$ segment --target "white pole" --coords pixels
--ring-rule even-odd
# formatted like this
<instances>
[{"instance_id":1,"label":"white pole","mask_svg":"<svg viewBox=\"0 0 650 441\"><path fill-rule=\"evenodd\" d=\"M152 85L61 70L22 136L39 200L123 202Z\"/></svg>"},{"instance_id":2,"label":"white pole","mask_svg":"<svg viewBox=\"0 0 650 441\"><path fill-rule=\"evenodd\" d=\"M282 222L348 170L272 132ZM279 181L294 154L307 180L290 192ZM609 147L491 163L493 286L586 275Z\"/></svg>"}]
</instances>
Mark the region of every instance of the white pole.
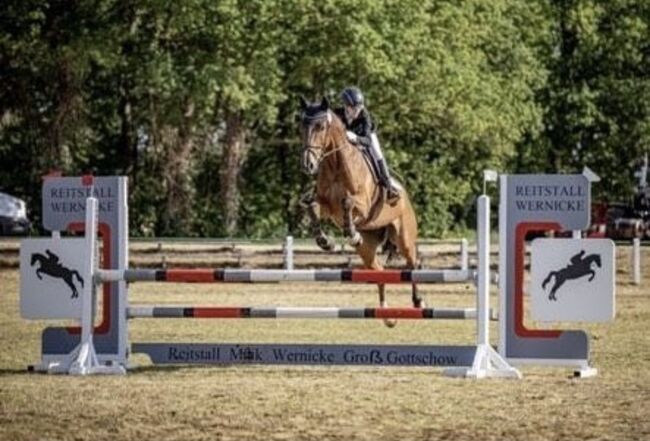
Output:
<instances>
[{"instance_id":1,"label":"white pole","mask_svg":"<svg viewBox=\"0 0 650 441\"><path fill-rule=\"evenodd\" d=\"M478 197L477 254L478 283L477 302L477 332L478 334L477 345L489 345L489 308L490 268L490 246L489 242L490 238L490 207L489 197L484 194Z\"/></svg>"},{"instance_id":2,"label":"white pole","mask_svg":"<svg viewBox=\"0 0 650 441\"><path fill-rule=\"evenodd\" d=\"M521 378L520 372L508 364L491 346L489 340L489 332L490 310L489 306L490 272L490 198L484 194L478 197L477 206L478 213L477 228L477 268L478 272L477 283L477 313L476 317L477 331L476 352L471 366L466 368L450 368L444 371L445 375L452 376L459 376L467 378L485 378L490 377L513 378Z\"/></svg>"},{"instance_id":3,"label":"white pole","mask_svg":"<svg viewBox=\"0 0 650 441\"><path fill-rule=\"evenodd\" d=\"M97 232L98 210L98 199L91 197L86 200L85 236L86 248L86 258L83 272L86 280L83 287L81 299L81 334L76 359L70 366L68 373L72 375L105 374L126 374L125 368L118 365L102 365L99 361L94 348L93 337L95 293L96 285L95 276L97 272Z\"/></svg>"},{"instance_id":4,"label":"white pole","mask_svg":"<svg viewBox=\"0 0 650 441\"><path fill-rule=\"evenodd\" d=\"M633 278L633 282L636 286L641 284L641 257L640 238L634 238L633 241L632 256L632 260L633 272L632 270Z\"/></svg>"},{"instance_id":5,"label":"white pole","mask_svg":"<svg viewBox=\"0 0 650 441\"><path fill-rule=\"evenodd\" d=\"M294 270L293 255L293 237L289 235L285 237L284 252L284 268L287 270Z\"/></svg>"},{"instance_id":6,"label":"white pole","mask_svg":"<svg viewBox=\"0 0 650 441\"><path fill-rule=\"evenodd\" d=\"M469 266L468 246L468 242L466 238L462 238L460 244L460 264L461 270L465 271L468 270Z\"/></svg>"},{"instance_id":7,"label":"white pole","mask_svg":"<svg viewBox=\"0 0 650 441\"><path fill-rule=\"evenodd\" d=\"M94 282L91 278L95 275L96 259L97 215L97 210L98 202L96 198L90 197L86 201L85 237L87 257L83 273L90 276L86 281L83 288L83 294L81 298L81 333L78 357L71 367L69 373L76 375L85 375L91 373L94 366L98 364L94 350L93 343L93 302L95 286Z\"/></svg>"}]
</instances>

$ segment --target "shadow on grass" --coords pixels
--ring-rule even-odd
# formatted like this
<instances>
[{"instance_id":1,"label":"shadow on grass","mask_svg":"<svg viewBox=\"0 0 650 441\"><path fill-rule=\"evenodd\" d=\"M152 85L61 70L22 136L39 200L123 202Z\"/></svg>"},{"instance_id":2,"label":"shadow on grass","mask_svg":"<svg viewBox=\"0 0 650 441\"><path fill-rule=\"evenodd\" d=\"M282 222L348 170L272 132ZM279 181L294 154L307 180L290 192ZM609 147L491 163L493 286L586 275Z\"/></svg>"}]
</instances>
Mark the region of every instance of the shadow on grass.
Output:
<instances>
[{"instance_id":1,"label":"shadow on grass","mask_svg":"<svg viewBox=\"0 0 650 441\"><path fill-rule=\"evenodd\" d=\"M43 374L43 372L32 370L31 366L27 366L23 368L7 369L0 369L0 377L19 375L26 375Z\"/></svg>"}]
</instances>

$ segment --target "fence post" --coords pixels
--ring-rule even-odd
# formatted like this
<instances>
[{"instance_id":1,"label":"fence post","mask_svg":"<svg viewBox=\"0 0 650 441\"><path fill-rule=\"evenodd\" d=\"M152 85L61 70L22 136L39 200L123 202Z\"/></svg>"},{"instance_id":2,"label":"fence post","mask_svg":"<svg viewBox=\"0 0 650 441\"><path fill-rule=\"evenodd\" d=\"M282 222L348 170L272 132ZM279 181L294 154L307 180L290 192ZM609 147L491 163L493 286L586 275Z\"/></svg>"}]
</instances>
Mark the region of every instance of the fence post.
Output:
<instances>
[{"instance_id":1,"label":"fence post","mask_svg":"<svg viewBox=\"0 0 650 441\"><path fill-rule=\"evenodd\" d=\"M286 236L284 246L284 270L294 270L293 253L293 237L289 235L290 236Z\"/></svg>"},{"instance_id":2,"label":"fence post","mask_svg":"<svg viewBox=\"0 0 650 441\"><path fill-rule=\"evenodd\" d=\"M633 238L632 257L632 266L633 284L637 285L641 285L641 255L640 238Z\"/></svg>"},{"instance_id":3,"label":"fence post","mask_svg":"<svg viewBox=\"0 0 650 441\"><path fill-rule=\"evenodd\" d=\"M462 238L460 244L460 264L461 270L466 271L468 270L469 266L468 240L466 238Z\"/></svg>"}]
</instances>

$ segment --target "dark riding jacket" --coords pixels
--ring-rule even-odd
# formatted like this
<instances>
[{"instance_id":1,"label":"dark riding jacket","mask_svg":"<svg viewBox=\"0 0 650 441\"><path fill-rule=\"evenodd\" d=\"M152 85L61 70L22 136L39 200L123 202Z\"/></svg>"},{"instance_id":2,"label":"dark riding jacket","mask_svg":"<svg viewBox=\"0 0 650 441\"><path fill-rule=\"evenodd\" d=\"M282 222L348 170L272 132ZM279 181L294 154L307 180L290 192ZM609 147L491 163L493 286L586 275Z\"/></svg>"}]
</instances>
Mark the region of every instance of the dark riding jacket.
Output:
<instances>
[{"instance_id":1,"label":"dark riding jacket","mask_svg":"<svg viewBox=\"0 0 650 441\"><path fill-rule=\"evenodd\" d=\"M366 148L370 147L371 143L370 135L376 130L370 114L365 108L360 112L356 119L351 122L347 121L344 107L334 109L334 112L339 116L346 126L346 129L353 132L357 135L359 144Z\"/></svg>"}]
</instances>

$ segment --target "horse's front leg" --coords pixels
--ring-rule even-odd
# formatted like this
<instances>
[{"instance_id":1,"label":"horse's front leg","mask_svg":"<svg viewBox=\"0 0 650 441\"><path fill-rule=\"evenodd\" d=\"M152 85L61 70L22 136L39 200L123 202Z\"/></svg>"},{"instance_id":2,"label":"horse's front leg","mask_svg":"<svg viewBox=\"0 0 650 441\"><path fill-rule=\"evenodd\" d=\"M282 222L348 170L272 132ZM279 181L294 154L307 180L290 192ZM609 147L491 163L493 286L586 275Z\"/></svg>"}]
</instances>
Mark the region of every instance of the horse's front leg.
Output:
<instances>
[{"instance_id":1,"label":"horse's front leg","mask_svg":"<svg viewBox=\"0 0 650 441\"><path fill-rule=\"evenodd\" d=\"M588 274L590 275L589 279L588 280L590 283L595 277L596 273L592 270L590 270Z\"/></svg>"},{"instance_id":2,"label":"horse's front leg","mask_svg":"<svg viewBox=\"0 0 650 441\"><path fill-rule=\"evenodd\" d=\"M346 237L349 244L354 247L357 247L361 245L363 241L361 234L357 230L355 225L354 225L352 213L352 201L350 197L346 197L342 200L343 216L343 228L344 236Z\"/></svg>"},{"instance_id":3,"label":"horse's front leg","mask_svg":"<svg viewBox=\"0 0 650 441\"><path fill-rule=\"evenodd\" d=\"M333 251L335 248L335 240L323 232L320 214L320 208L313 195L314 194L306 194L300 201L302 206L306 209L310 222L310 230L318 246L325 251Z\"/></svg>"}]
</instances>

